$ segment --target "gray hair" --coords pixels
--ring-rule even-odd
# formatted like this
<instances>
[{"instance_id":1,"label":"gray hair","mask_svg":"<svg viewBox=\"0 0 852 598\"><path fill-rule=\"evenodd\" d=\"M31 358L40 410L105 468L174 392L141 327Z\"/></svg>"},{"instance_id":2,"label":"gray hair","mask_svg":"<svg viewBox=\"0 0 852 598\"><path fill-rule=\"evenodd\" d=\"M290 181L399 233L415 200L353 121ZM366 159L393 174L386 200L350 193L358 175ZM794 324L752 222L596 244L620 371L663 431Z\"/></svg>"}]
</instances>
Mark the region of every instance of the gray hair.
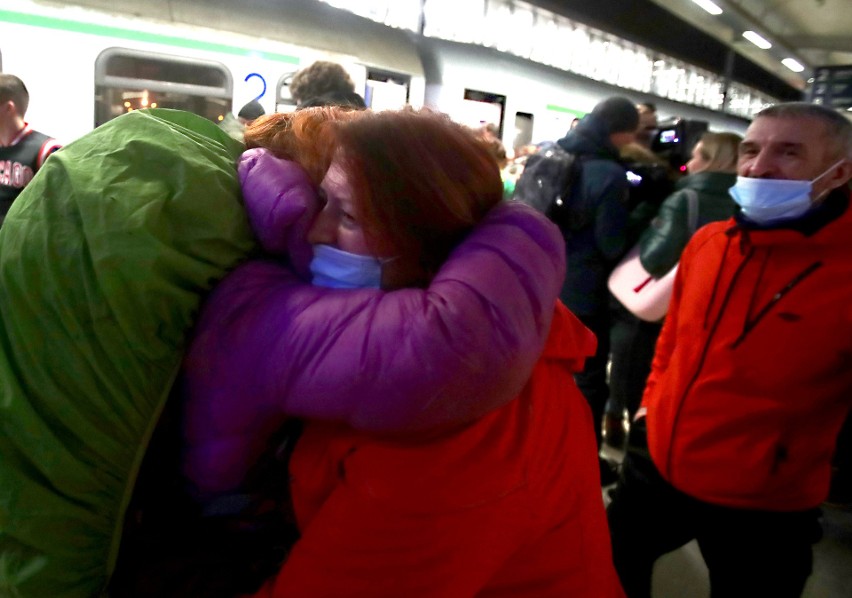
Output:
<instances>
[{"instance_id":1,"label":"gray hair","mask_svg":"<svg viewBox=\"0 0 852 598\"><path fill-rule=\"evenodd\" d=\"M827 138L836 148L839 155L852 160L852 122L839 112L823 105L805 102L790 102L776 104L762 110L754 117L789 118L811 118L823 122Z\"/></svg>"}]
</instances>

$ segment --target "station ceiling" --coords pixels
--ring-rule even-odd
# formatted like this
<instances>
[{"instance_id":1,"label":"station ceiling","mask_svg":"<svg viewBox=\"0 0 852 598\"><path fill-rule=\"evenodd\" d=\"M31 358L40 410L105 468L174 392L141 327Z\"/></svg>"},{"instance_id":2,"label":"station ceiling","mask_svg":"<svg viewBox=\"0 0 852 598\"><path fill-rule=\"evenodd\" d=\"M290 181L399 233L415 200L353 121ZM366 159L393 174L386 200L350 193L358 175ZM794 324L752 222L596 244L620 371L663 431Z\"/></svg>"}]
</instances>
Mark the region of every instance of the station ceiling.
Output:
<instances>
[{"instance_id":1,"label":"station ceiling","mask_svg":"<svg viewBox=\"0 0 852 598\"><path fill-rule=\"evenodd\" d=\"M713 0L724 12L715 17L690 0L527 0L534 4L716 72L724 73L726 66L730 68L734 79L785 100L796 99L805 91L808 79L816 67L852 65L852 0ZM744 30L756 31L774 46L764 51L742 37ZM780 63L783 58L793 58L806 67L802 73L795 73ZM728 63L729 48L734 50L734 59Z\"/></svg>"}]
</instances>

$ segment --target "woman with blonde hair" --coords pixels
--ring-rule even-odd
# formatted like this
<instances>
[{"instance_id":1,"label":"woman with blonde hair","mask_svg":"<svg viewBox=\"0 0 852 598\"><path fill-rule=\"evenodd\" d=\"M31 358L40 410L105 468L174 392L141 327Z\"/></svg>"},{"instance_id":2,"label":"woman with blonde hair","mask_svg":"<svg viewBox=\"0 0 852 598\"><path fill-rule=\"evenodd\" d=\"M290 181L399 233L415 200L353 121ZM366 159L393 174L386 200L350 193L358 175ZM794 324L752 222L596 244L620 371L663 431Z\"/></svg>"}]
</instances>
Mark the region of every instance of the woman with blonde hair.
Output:
<instances>
[{"instance_id":1,"label":"woman with blonde hair","mask_svg":"<svg viewBox=\"0 0 852 598\"><path fill-rule=\"evenodd\" d=\"M656 278L662 277L678 263L681 254L695 230L706 224L731 217L736 209L728 190L736 181L736 168L740 136L730 132L706 132L693 149L691 158L686 164L688 175L678 181L673 192L663 202L656 216L639 237L640 259L643 267ZM614 342L611 358L611 401L616 405L625 405L631 422L640 403L646 380L649 374L655 346L661 327L661 323L643 321L623 309L619 312L622 319L628 318L618 340ZM696 213L690 215L690 203L694 206Z\"/></svg>"},{"instance_id":2,"label":"woman with blonde hair","mask_svg":"<svg viewBox=\"0 0 852 598\"><path fill-rule=\"evenodd\" d=\"M655 277L661 277L677 264L683 249L695 231L689 229L689 194L697 195L697 229L707 223L727 219L734 213L735 205L727 190L736 182L736 168L739 145L742 139L739 135L729 132L714 133L708 132L703 135L693 149L691 158L686 165L688 175L678 182L674 191L663 203L656 217L640 237L640 259L644 268Z\"/></svg>"}]
</instances>

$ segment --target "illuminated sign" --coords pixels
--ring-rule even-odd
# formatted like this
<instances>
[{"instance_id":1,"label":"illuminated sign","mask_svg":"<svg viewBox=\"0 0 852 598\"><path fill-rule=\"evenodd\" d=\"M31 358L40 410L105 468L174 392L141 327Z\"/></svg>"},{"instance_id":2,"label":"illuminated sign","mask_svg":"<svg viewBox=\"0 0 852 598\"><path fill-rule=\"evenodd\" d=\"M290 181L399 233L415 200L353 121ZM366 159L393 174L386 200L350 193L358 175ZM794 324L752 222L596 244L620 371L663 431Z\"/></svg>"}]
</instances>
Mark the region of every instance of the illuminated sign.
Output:
<instances>
[{"instance_id":1,"label":"illuminated sign","mask_svg":"<svg viewBox=\"0 0 852 598\"><path fill-rule=\"evenodd\" d=\"M815 68L814 79L809 90L808 98L811 102L839 109L852 109L852 65L844 66L827 66Z\"/></svg>"}]
</instances>

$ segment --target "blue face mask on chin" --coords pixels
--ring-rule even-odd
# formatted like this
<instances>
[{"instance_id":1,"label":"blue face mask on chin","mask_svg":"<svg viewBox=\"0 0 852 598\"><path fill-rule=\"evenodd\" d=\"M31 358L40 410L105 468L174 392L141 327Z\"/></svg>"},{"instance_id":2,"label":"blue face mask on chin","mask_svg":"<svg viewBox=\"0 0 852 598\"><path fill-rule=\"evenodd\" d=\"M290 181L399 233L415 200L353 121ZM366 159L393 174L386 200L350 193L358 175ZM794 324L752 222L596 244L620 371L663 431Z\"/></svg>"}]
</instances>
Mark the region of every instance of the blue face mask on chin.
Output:
<instances>
[{"instance_id":1,"label":"blue face mask on chin","mask_svg":"<svg viewBox=\"0 0 852 598\"><path fill-rule=\"evenodd\" d=\"M740 207L743 215L751 221L763 225L767 225L795 219L805 214L814 204L815 199L811 197L813 184L827 174L835 167L843 162L842 158L813 180L762 179L738 176L734 186L729 189L729 194Z\"/></svg>"},{"instance_id":2,"label":"blue face mask on chin","mask_svg":"<svg viewBox=\"0 0 852 598\"><path fill-rule=\"evenodd\" d=\"M381 288L382 272L382 261L373 256L353 254L328 245L313 245L314 256L310 264L310 270L313 276L311 284L328 288L342 289Z\"/></svg>"}]
</instances>

